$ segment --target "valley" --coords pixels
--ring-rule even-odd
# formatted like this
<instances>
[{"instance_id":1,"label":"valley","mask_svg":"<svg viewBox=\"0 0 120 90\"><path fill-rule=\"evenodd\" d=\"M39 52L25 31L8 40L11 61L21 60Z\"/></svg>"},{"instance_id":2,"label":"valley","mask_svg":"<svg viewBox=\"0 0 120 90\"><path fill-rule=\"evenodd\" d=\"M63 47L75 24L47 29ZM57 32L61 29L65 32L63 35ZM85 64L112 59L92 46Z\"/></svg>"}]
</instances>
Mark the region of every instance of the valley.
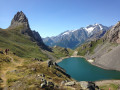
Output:
<instances>
[{"instance_id":1,"label":"valley","mask_svg":"<svg viewBox=\"0 0 120 90\"><path fill-rule=\"evenodd\" d=\"M77 30L65 31L67 32L62 33L58 36L49 38L50 37L42 39L38 32L34 30L31 30L28 20L25 14L21 11L16 13L14 17L15 18L13 18L9 27L5 29L0 29L0 89L3 90L42 90L77 90L84 89L95 90L99 90L99 88L105 90L111 88L114 90L120 86L119 83L110 83L110 81L106 82L105 81L105 85L94 82L95 81L116 79L115 81L120 79L120 70L119 63L120 65L119 53L120 49L119 44L120 35L119 34L120 28L120 24L119 22L114 26L112 28L98 24L90 25L85 28L81 28ZM107 69L111 69L110 70L106 70L93 66L94 65ZM93 60L92 65L86 61L87 60ZM64 62L68 59L71 59L67 61L69 62ZM86 77L89 73L90 77ZM59 64L62 62L63 66ZM83 58L87 59L83 61ZM81 59L79 60L73 60L75 59ZM70 69L68 71L66 67ZM99 74L104 74L103 76ZM73 72L73 71L77 71L78 72ZM5 51L7 48L7 52ZM56 41L53 43L51 42ZM51 45L49 44L52 43ZM58 62L60 63L55 63ZM71 71L70 73L68 72Z\"/></svg>"}]
</instances>

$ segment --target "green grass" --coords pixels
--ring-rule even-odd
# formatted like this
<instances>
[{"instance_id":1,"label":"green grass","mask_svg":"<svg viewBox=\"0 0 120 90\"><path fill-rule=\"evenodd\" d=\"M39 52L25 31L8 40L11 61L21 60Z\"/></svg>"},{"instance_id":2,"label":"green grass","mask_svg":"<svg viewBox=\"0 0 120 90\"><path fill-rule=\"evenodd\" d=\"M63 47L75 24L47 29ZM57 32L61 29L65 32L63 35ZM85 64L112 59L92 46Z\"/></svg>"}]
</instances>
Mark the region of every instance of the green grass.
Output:
<instances>
[{"instance_id":1,"label":"green grass","mask_svg":"<svg viewBox=\"0 0 120 90\"><path fill-rule=\"evenodd\" d=\"M73 54L73 50L72 50L68 48L66 49L67 48L58 47L60 46L56 46L52 48L53 50L53 55L58 58L69 56L71 56Z\"/></svg>"},{"instance_id":2,"label":"green grass","mask_svg":"<svg viewBox=\"0 0 120 90\"><path fill-rule=\"evenodd\" d=\"M94 41L89 42L82 45L78 48L77 47L78 55L79 55L83 56L88 53L90 54L94 54L94 50L97 46L98 45L103 43L103 40L101 38L100 40Z\"/></svg>"},{"instance_id":3,"label":"green grass","mask_svg":"<svg viewBox=\"0 0 120 90\"><path fill-rule=\"evenodd\" d=\"M17 28L10 30L5 29L7 30L0 30L0 48L7 49L5 48L9 48L11 52L12 51L13 53L17 53L15 54L20 57L31 58L31 57L34 58L40 58L47 59L47 56L41 52L41 50L37 44L36 43L36 42L31 41L31 38L27 35L21 34L20 31L22 28L23 27L17 27Z\"/></svg>"},{"instance_id":4,"label":"green grass","mask_svg":"<svg viewBox=\"0 0 120 90\"><path fill-rule=\"evenodd\" d=\"M106 85L100 86L100 89L103 90L110 90L108 89L113 90L118 90L119 85L115 84L110 84Z\"/></svg>"}]
</instances>

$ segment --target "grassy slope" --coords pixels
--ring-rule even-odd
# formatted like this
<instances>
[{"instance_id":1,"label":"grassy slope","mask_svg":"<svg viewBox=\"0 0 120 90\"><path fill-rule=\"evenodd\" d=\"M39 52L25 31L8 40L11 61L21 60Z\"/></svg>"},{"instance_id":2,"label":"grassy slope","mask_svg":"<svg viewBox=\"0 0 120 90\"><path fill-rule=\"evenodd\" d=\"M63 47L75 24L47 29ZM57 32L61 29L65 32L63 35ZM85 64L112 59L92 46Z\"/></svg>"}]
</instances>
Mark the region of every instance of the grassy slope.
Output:
<instances>
[{"instance_id":1,"label":"grassy slope","mask_svg":"<svg viewBox=\"0 0 120 90\"><path fill-rule=\"evenodd\" d=\"M43 74L45 75L45 79L48 81L49 81L53 82L56 87L56 85L59 86L62 90L63 88L63 90L67 88L71 89L71 87L61 86L60 85L63 80L68 80L72 81L73 80L64 75L60 72L56 70L54 66L53 67L49 67L47 66L47 62L45 61L43 62L30 60L28 59L24 59L15 55L11 52L7 55L3 54L0 54L0 59L1 57L0 62L1 62L0 65L0 77L3 81L0 86L1 86L0 88L4 87L6 86L10 88L8 89L13 89L13 88L18 90L18 89L22 90L24 89L28 89L32 90L41 89L40 85L42 82L40 78L41 78L43 77L38 77L38 75ZM80 88L80 85L74 85L76 86L72 86L76 88ZM60 77L57 76L56 73L60 75ZM35 68L35 70L32 69Z\"/></svg>"},{"instance_id":2,"label":"grassy slope","mask_svg":"<svg viewBox=\"0 0 120 90\"><path fill-rule=\"evenodd\" d=\"M101 39L98 40L89 42L84 44L77 48L78 54L78 55L85 56L83 55L87 54L88 51L89 53L90 54L94 54L94 50L97 46L98 45L103 43L103 40Z\"/></svg>"},{"instance_id":3,"label":"grassy slope","mask_svg":"<svg viewBox=\"0 0 120 90\"><path fill-rule=\"evenodd\" d=\"M66 57L67 56L71 56L73 52L74 51L68 48L67 49L57 46L56 46L52 48L54 53L53 55L57 58Z\"/></svg>"},{"instance_id":4,"label":"grassy slope","mask_svg":"<svg viewBox=\"0 0 120 90\"><path fill-rule=\"evenodd\" d=\"M9 48L10 50L11 51L15 53L16 53L16 55L21 57L28 58L42 58L43 60L47 60L48 58L48 57L44 52L44 55L40 48L36 43L35 41L34 43L28 35L21 34L20 31L23 27L22 26L11 30L5 29L7 30L0 29L0 48L4 49ZM58 47L57 48L53 48L53 52L48 53L50 54L57 58L63 57L71 55L72 51L73 50L67 49L67 52L64 48Z\"/></svg>"},{"instance_id":5,"label":"grassy slope","mask_svg":"<svg viewBox=\"0 0 120 90\"><path fill-rule=\"evenodd\" d=\"M31 41L29 36L25 35L24 35L20 33L21 27L17 27L19 28L15 28L14 30L6 30L8 29L4 30L0 30L0 48L6 49L7 48L11 49L9 50L11 51L15 53L17 54L15 55L22 57L29 58L33 57L31 58L40 58L40 57L44 59L47 59L46 55L42 53L40 49L37 45L36 43Z\"/></svg>"},{"instance_id":6,"label":"grassy slope","mask_svg":"<svg viewBox=\"0 0 120 90\"><path fill-rule=\"evenodd\" d=\"M23 27L17 27L17 28L9 30L10 29L0 29L0 51L3 51L4 53L5 54L0 54L0 80L2 77L3 82L2 85L3 87L6 86L16 87L18 81L22 83L24 85L20 87L22 88L23 87L30 89L28 88L34 89L39 86L40 86L41 82L42 81L35 77L37 76L35 75L43 73L47 76L46 77L45 79L49 81L48 79L52 77L52 81L56 84L58 85L60 84L62 80L69 80L69 78L68 78L64 75L58 71L55 70L53 66L53 68L48 68L47 65L46 61L41 64L39 64L40 62L36 60L37 61L33 61L32 57L33 58L42 58L43 60L47 60L48 58L47 54L40 50L42 49L35 43L37 42L32 41L30 37L27 35L21 34L20 31ZM53 52L50 52L48 53L57 58L68 56L73 53L72 52L70 49L67 50L63 48L57 47L58 48L53 48ZM10 49L8 56L7 54L6 56L4 50L7 49L5 48ZM59 77L54 74L54 72L55 72L62 75L62 77ZM38 70L35 72L34 72L30 69L35 68ZM13 74L14 70L16 70L20 73L14 73ZM13 54L14 52L15 54L15 55ZM37 86L35 85L38 84ZM13 72L11 72L12 70Z\"/></svg>"},{"instance_id":7,"label":"grassy slope","mask_svg":"<svg viewBox=\"0 0 120 90\"><path fill-rule=\"evenodd\" d=\"M104 84L106 85L101 85L100 88L102 90L118 90L119 86L118 84Z\"/></svg>"}]
</instances>

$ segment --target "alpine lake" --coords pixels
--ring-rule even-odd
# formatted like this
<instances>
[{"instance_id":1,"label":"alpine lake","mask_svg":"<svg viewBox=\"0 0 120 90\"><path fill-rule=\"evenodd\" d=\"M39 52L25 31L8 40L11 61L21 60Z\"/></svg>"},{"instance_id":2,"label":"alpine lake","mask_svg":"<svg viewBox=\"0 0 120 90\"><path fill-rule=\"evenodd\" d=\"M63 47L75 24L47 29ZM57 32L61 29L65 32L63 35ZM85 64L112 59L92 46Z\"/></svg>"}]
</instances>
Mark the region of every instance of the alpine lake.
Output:
<instances>
[{"instance_id":1,"label":"alpine lake","mask_svg":"<svg viewBox=\"0 0 120 90\"><path fill-rule=\"evenodd\" d=\"M120 73L119 71L111 70L106 70L98 67L91 64L83 58L77 57L72 57L64 59L62 61L57 64L64 69L65 69L66 73L68 74L74 79L78 81L93 81L106 80L110 80L114 79L115 80L120 79Z\"/></svg>"}]
</instances>

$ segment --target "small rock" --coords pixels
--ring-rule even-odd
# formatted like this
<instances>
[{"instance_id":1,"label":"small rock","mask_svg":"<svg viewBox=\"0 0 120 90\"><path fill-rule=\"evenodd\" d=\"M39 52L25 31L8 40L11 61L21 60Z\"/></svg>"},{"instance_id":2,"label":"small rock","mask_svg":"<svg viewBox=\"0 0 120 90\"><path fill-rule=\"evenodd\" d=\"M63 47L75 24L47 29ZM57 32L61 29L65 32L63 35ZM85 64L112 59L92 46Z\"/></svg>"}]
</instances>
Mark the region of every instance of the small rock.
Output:
<instances>
[{"instance_id":1,"label":"small rock","mask_svg":"<svg viewBox=\"0 0 120 90\"><path fill-rule=\"evenodd\" d=\"M0 51L0 54L4 54L3 51Z\"/></svg>"},{"instance_id":2,"label":"small rock","mask_svg":"<svg viewBox=\"0 0 120 90\"><path fill-rule=\"evenodd\" d=\"M74 83L76 82L73 81L65 83L65 86L72 86L76 84Z\"/></svg>"},{"instance_id":3,"label":"small rock","mask_svg":"<svg viewBox=\"0 0 120 90\"><path fill-rule=\"evenodd\" d=\"M52 89L54 87L54 83L52 82L47 81L47 86L50 86Z\"/></svg>"},{"instance_id":4,"label":"small rock","mask_svg":"<svg viewBox=\"0 0 120 90\"><path fill-rule=\"evenodd\" d=\"M18 70L13 70L9 72L14 73Z\"/></svg>"},{"instance_id":5,"label":"small rock","mask_svg":"<svg viewBox=\"0 0 120 90\"><path fill-rule=\"evenodd\" d=\"M57 73L55 74L59 77L63 76L61 74Z\"/></svg>"},{"instance_id":6,"label":"small rock","mask_svg":"<svg viewBox=\"0 0 120 90\"><path fill-rule=\"evenodd\" d=\"M45 82L45 79L43 78L40 79L42 80L40 81Z\"/></svg>"},{"instance_id":7,"label":"small rock","mask_svg":"<svg viewBox=\"0 0 120 90\"><path fill-rule=\"evenodd\" d=\"M31 68L32 71L36 71L36 68Z\"/></svg>"},{"instance_id":8,"label":"small rock","mask_svg":"<svg viewBox=\"0 0 120 90\"><path fill-rule=\"evenodd\" d=\"M40 74L41 77L45 77L45 75L44 74Z\"/></svg>"},{"instance_id":9,"label":"small rock","mask_svg":"<svg viewBox=\"0 0 120 90\"><path fill-rule=\"evenodd\" d=\"M0 83L4 82L3 81L0 77Z\"/></svg>"},{"instance_id":10,"label":"small rock","mask_svg":"<svg viewBox=\"0 0 120 90\"><path fill-rule=\"evenodd\" d=\"M45 88L46 87L46 83L42 83L41 86L41 88Z\"/></svg>"},{"instance_id":11,"label":"small rock","mask_svg":"<svg viewBox=\"0 0 120 90\"><path fill-rule=\"evenodd\" d=\"M56 86L54 87L58 89L60 87L58 85L54 85Z\"/></svg>"},{"instance_id":12,"label":"small rock","mask_svg":"<svg viewBox=\"0 0 120 90\"><path fill-rule=\"evenodd\" d=\"M65 84L65 81L63 81L62 80L61 85Z\"/></svg>"}]
</instances>

